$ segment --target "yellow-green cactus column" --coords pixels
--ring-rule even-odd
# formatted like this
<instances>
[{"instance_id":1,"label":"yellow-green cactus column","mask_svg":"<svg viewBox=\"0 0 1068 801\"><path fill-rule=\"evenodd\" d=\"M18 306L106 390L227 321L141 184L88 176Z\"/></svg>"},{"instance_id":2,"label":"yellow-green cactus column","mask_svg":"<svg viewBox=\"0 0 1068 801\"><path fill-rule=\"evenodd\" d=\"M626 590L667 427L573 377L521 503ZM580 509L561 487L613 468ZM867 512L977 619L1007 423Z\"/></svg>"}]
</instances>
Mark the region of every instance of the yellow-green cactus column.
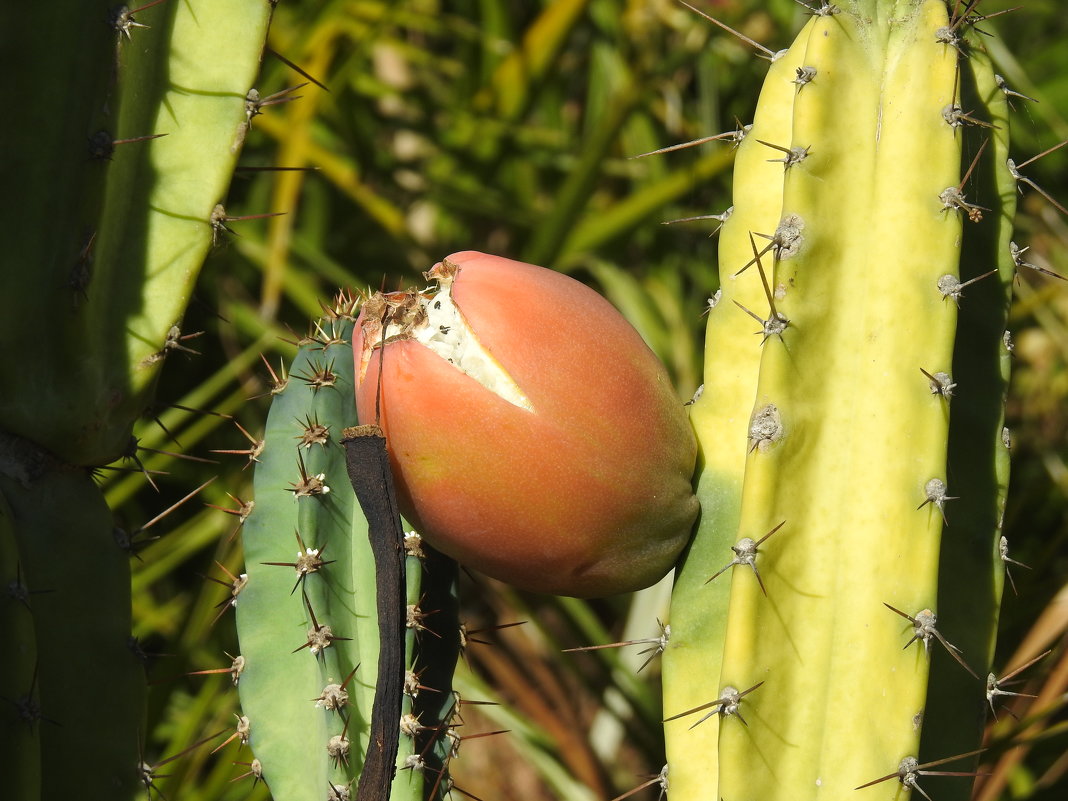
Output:
<instances>
[{"instance_id":1,"label":"yellow-green cactus column","mask_svg":"<svg viewBox=\"0 0 1068 801\"><path fill-rule=\"evenodd\" d=\"M909 3L902 15L867 20L845 13L817 18L804 41L805 63L817 72L795 101L792 147L811 147L806 159L789 168L784 191L784 215L797 215L803 238L795 253L779 257L774 281L785 290L778 307L791 321L782 338L765 343L755 409L776 408L783 430L752 449L747 466L738 536L757 539L783 521L785 525L756 557L768 595L764 596L753 570L736 566L721 683L743 690L765 681L742 705L743 718L725 719L720 744L723 798L842 798L863 783L894 771L903 757L916 755L926 693L930 640L908 644L913 627L885 603L910 615L935 607L942 502L924 504L928 482L945 479L949 400L923 375L951 372L957 306L943 300L937 280L956 270L961 232L960 214L944 207L939 195L960 182L960 138L940 113L955 102L957 52L936 40L935 30L948 24L944 2ZM891 797L901 789L892 783L867 790L857 798ZM771 749L790 758L769 759Z\"/></svg>"},{"instance_id":2,"label":"yellow-green cactus column","mask_svg":"<svg viewBox=\"0 0 1068 801\"><path fill-rule=\"evenodd\" d=\"M663 657L665 711L689 709L706 701L709 685L718 685L718 662L724 634L731 579L729 574L706 586L737 530L748 431L759 367L760 337L753 336L759 325L737 305L753 310L767 309L765 291L758 269L741 269L754 258L749 232L774 231L782 215L783 165L769 161L778 155L760 141L791 141L792 103L798 87L794 82L804 52L796 46L776 60L771 67L751 125L739 131L741 141L737 146L733 208L722 229L720 243L720 291L709 301L704 389L691 408L691 417L700 445L697 492L702 508L698 532L677 573L670 616L670 633ZM699 798L704 789L715 786L717 774L717 723L713 720L689 732L690 722L677 722L665 728L670 784L673 798Z\"/></svg>"},{"instance_id":3,"label":"yellow-green cactus column","mask_svg":"<svg viewBox=\"0 0 1068 801\"><path fill-rule=\"evenodd\" d=\"M897 773L904 760L918 758L931 661L944 662L980 700L994 610L984 609L982 625L962 620L959 603L939 614L939 555L943 536L976 538L994 553L994 529L968 532L947 527L954 504L997 506L1000 487L957 500L954 483L968 465L948 469L950 413L955 397L954 347L977 347L958 326L958 306L970 301L959 289L962 239L994 218L1003 228L1005 215L980 207L963 177L978 146L965 136L980 131L959 104L959 63L967 48L944 0L858 0L820 6L787 54L775 60L757 112L779 122L750 134L736 164L736 211L721 247L722 296L709 320L705 391L692 412L704 456L698 486L703 508L701 526L676 582L665 661L665 706L669 791L674 799L891 799L915 787L919 774ZM1007 274L989 278L994 329L1002 325ZM966 388L999 404L1005 375L995 369L984 386ZM983 647L957 652L952 631L968 627L987 634L968 638ZM1000 585L999 565L987 558L972 583ZM996 100L980 89L974 116L989 119ZM993 418L970 434L994 440L1001 423ZM763 215L742 217L754 197ZM1004 207L995 191L981 205ZM1000 233L982 237L996 247Z\"/></svg>"}]
</instances>

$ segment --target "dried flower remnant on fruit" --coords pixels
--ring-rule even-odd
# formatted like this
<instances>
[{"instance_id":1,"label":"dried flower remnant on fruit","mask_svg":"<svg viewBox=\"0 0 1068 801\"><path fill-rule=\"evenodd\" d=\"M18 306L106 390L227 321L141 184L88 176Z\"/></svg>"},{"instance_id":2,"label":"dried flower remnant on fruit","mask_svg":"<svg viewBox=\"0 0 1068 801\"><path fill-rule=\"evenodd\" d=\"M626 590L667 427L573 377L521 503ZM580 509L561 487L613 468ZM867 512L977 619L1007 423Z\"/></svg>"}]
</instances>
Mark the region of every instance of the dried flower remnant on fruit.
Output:
<instances>
[{"instance_id":1,"label":"dried flower remnant on fruit","mask_svg":"<svg viewBox=\"0 0 1068 801\"><path fill-rule=\"evenodd\" d=\"M446 260L439 269L426 272L427 278L438 282L438 291L430 296L412 291L373 296L364 306L364 361L361 365L361 372L365 372L371 356L367 343L379 348L383 342L413 340L425 346L458 369L512 404L529 411L533 409L530 401L470 328L452 299L452 285L457 273L456 268Z\"/></svg>"}]
</instances>

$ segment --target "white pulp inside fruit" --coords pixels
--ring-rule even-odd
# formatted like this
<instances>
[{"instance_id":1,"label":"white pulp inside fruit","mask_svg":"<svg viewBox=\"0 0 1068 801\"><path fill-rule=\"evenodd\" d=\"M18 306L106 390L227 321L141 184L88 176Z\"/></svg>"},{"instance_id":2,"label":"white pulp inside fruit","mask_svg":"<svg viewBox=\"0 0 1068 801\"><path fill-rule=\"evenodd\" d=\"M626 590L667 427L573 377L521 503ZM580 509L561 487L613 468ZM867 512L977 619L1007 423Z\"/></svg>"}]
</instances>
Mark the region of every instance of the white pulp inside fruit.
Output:
<instances>
[{"instance_id":1,"label":"white pulp inside fruit","mask_svg":"<svg viewBox=\"0 0 1068 801\"><path fill-rule=\"evenodd\" d=\"M482 344L453 301L451 294L451 282L444 282L438 292L430 296L420 295L420 302L425 312L422 322L415 323L408 332L409 337L422 344L498 396L518 407L530 411L534 410L533 405L498 361ZM386 333L387 339L400 332L399 327L390 325Z\"/></svg>"}]
</instances>

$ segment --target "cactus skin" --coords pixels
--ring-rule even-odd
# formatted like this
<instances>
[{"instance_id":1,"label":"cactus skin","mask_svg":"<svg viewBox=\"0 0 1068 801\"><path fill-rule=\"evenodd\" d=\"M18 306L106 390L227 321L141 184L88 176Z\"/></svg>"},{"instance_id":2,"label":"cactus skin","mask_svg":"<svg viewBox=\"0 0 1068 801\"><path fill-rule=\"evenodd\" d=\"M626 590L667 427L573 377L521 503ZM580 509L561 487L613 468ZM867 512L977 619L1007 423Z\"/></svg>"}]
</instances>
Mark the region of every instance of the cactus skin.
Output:
<instances>
[{"instance_id":1,"label":"cactus skin","mask_svg":"<svg viewBox=\"0 0 1068 801\"><path fill-rule=\"evenodd\" d=\"M669 713L692 708L708 700L708 687L719 687L719 659L709 659L709 652L722 651L732 576L729 571L708 585L707 579L722 566L738 526L741 491L747 449L736 444L746 442L759 368L754 348L754 321L734 305L735 301L753 310L763 310L767 303L758 271L751 268L735 278L732 274L753 257L749 231L773 231L782 215L782 190L785 172L780 164L768 162L769 150L757 140L783 142L791 140L795 69L802 65L802 53L796 48L773 63L756 108L752 128L737 147L733 211L720 233L721 295L709 315L705 354L706 383L702 394L691 407L691 420L700 446L696 493L702 505L697 532L676 573L670 613L671 635L663 655L664 707ZM718 781L718 717L689 732L686 724L669 724L665 729L670 784L674 797L695 798ZM696 751L704 755L698 760L685 758Z\"/></svg>"},{"instance_id":2,"label":"cactus skin","mask_svg":"<svg viewBox=\"0 0 1068 801\"><path fill-rule=\"evenodd\" d=\"M126 35L111 24L114 0L61 0L48 4L5 4L2 28L12 33L9 70L35 79L15 82L11 103L22 115L5 136L4 151L20 155L3 163L2 183L21 190L10 195L0 216L10 269L0 271L4 323L0 330L0 371L20 377L21 392L4 394L0 406L5 429L29 439L68 462L85 465L110 463L126 449L133 421L148 407L172 327L180 324L201 265L213 243L212 211L224 198L247 127L245 97L256 76L273 4L266 0L195 0L163 3L141 12ZM23 344L42 319L50 320L48 335L35 344L33 359L24 359ZM165 133L163 138L110 146L109 142ZM104 131L95 157L90 139Z\"/></svg>"},{"instance_id":3,"label":"cactus skin","mask_svg":"<svg viewBox=\"0 0 1068 801\"><path fill-rule=\"evenodd\" d=\"M813 18L770 71L760 103L781 102L781 128L758 138L786 148L810 148L805 157L781 170L781 215L800 217L802 242L795 253L766 253L762 261L789 327L738 354L736 329L719 317L752 320L728 301L757 267L731 277L753 258L751 250L721 244L723 300L710 312L705 392L692 409L704 460L698 487L704 518L673 592L671 641L665 655L665 706L670 787L676 801L704 798L895 798L903 789L896 780L855 789L897 770L902 758L942 759L977 747L984 688L932 637L929 657L920 641L908 645L913 626L884 605L914 616L925 608L938 613L938 629L976 673L985 674L991 658L1004 567L996 557L1008 459L1000 442L1007 364L1001 340L1012 279L1006 234L1014 209L1004 162L1007 151L1004 105L986 59L976 52L967 67L978 89L963 108L1000 126L976 176L961 191L986 210L978 226L974 208L943 208L942 191L956 186L988 133L949 125L942 111L957 101L959 52L935 34L951 24L944 0L855 1ZM942 296L937 280L959 272L962 232L968 264L961 281L997 266L1001 273L965 290L961 299ZM736 555L728 547L744 537L759 538L776 533L758 548L755 570L740 564L702 585ZM741 148L736 169L736 214L752 212L753 165ZM740 431L773 403L783 430L761 442ZM747 692L733 714L715 714L723 706L669 720L716 698L726 685ZM921 370L949 373L962 386L954 398L935 393ZM722 366L734 358L745 381L735 406ZM929 479L945 480L951 500L924 503ZM793 84L796 63L817 70L811 82ZM767 317L769 306L760 289L747 307ZM751 232L771 235L778 221L747 224ZM725 635L717 619L730 592ZM745 456L739 500L737 464ZM932 661L938 681L927 695Z\"/></svg>"},{"instance_id":4,"label":"cactus skin","mask_svg":"<svg viewBox=\"0 0 1068 801\"><path fill-rule=\"evenodd\" d=\"M0 796L7 798L40 799L41 732L42 722L36 718L39 711L39 697L35 672L37 661L35 625L30 605L30 589L23 574L16 540L13 513L0 493L0 652L5 656L0 661L0 693L9 709L0 720Z\"/></svg>"},{"instance_id":5,"label":"cactus skin","mask_svg":"<svg viewBox=\"0 0 1068 801\"><path fill-rule=\"evenodd\" d=\"M962 388L985 388L980 394L968 391L967 402L955 404L949 430L948 471L954 478L953 494L962 498L947 507L948 532L942 538L940 564L948 566L939 576L938 608L948 621L971 620L972 625L953 628L949 639L967 654L976 654L976 671L993 660L1004 574L999 546L1009 478L1009 444L1004 435L1004 404L1012 357L1004 341L1015 271L1010 245L1018 195L1015 181L1005 166L1009 155L1009 112L1006 94L996 85L989 57L981 48L981 36L969 36L969 55L961 72L962 106L996 128L964 131L971 141L967 152L976 153L984 140L989 142L971 181L983 204L992 209L978 225L968 227L960 259L962 283L996 269L998 273L965 289L958 316L958 341L969 345L955 348L952 374ZM950 659L932 663L922 750L928 754L958 754L975 748L990 710L985 699L964 681ZM967 781L939 789L939 801L971 798Z\"/></svg>"},{"instance_id":6,"label":"cactus skin","mask_svg":"<svg viewBox=\"0 0 1068 801\"><path fill-rule=\"evenodd\" d=\"M288 385L274 396L255 476L255 508L242 527L248 579L236 605L239 639L246 666L238 684L243 713L251 722L250 746L262 765L263 777L277 801L318 800L326 796L327 783L348 787L359 775L368 746L371 715L378 678L379 633L376 600L375 564L368 539L367 524L348 481L341 439L344 428L356 426L350 317L321 324L332 344L311 342L302 346L290 370ZM452 644L452 657L432 655L439 682L451 678L458 638L454 601L427 607L426 597L454 594L455 568L429 572L418 557L407 555L407 604L438 611L423 624ZM399 748L392 798L420 801L438 779L433 767L442 765L447 746L441 736L430 750L423 739L398 732ZM351 742L348 765L334 766L325 748L330 737L341 733L344 725L338 714L315 706L327 683L343 683L350 674L347 735ZM429 677L421 682L436 692L404 695L402 716L419 712L421 726L433 727L453 700L447 684L429 684ZM297 547L294 530L309 548L323 549L323 559L332 562L307 576L294 592L296 570L264 562L291 562ZM305 592L319 626L329 625L337 639L316 658L305 648L293 653L305 641L312 623L301 594ZM298 451L307 476L323 476L330 492L297 498L293 486L301 481ZM422 639L411 625L405 637L405 671L420 670L426 663L417 644ZM329 428L323 444L300 445L308 420ZM329 366L332 383L318 388L305 379L314 375ZM412 769L413 761L420 753L429 770Z\"/></svg>"},{"instance_id":7,"label":"cactus skin","mask_svg":"<svg viewBox=\"0 0 1068 801\"><path fill-rule=\"evenodd\" d=\"M53 469L35 477L27 487L0 477L0 492L8 501L18 543L23 582L36 592L28 600L35 630L37 687L42 719L35 726L40 739L40 764L47 767L55 755L63 755L63 770L46 767L40 774L40 798L131 798L140 786L140 737L144 729L145 678L143 665L131 636L130 579L129 553L118 546L110 511L86 470L60 471ZM20 752L4 752L4 759L21 760ZM7 726L10 710L3 710ZM14 795L28 800L37 796Z\"/></svg>"}]
</instances>

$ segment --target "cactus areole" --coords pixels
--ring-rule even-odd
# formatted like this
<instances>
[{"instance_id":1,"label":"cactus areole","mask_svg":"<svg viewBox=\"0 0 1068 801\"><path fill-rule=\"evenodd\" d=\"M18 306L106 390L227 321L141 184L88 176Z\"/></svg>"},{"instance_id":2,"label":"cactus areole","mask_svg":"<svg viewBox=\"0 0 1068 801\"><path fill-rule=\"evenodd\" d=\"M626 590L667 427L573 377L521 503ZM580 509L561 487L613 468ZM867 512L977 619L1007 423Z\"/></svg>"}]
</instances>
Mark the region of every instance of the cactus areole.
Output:
<instances>
[{"instance_id":1,"label":"cactus areole","mask_svg":"<svg viewBox=\"0 0 1068 801\"><path fill-rule=\"evenodd\" d=\"M466 565L523 589L583 597L610 595L649 586L668 572L687 542L699 507L690 485L696 457L695 438L663 366L623 317L591 288L552 270L475 251L450 255L425 274L437 286L422 292L376 293L363 306L354 336L357 410L361 423L379 422L386 434L402 512L431 544Z\"/></svg>"}]
</instances>

